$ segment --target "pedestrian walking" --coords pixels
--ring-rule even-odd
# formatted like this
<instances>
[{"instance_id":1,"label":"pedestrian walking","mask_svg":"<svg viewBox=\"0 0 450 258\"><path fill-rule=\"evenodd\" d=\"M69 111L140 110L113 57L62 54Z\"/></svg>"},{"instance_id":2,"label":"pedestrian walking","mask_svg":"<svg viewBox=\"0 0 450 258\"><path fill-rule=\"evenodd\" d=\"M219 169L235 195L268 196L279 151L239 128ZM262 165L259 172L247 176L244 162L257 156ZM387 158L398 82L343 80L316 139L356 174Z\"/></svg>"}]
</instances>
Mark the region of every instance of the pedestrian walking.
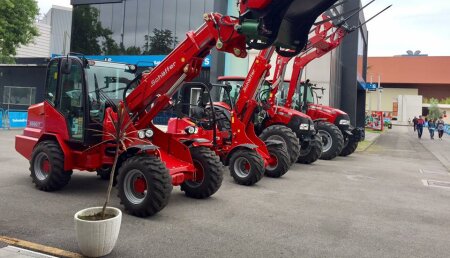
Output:
<instances>
[{"instance_id":1,"label":"pedestrian walking","mask_svg":"<svg viewBox=\"0 0 450 258\"><path fill-rule=\"evenodd\" d=\"M434 135L436 127L436 123L434 119L430 119L428 122L428 128L430 135L430 139L434 140Z\"/></svg>"},{"instance_id":2,"label":"pedestrian walking","mask_svg":"<svg viewBox=\"0 0 450 258\"><path fill-rule=\"evenodd\" d=\"M418 118L415 116L413 119L413 123L414 133L416 131L417 121L418 123Z\"/></svg>"},{"instance_id":3,"label":"pedestrian walking","mask_svg":"<svg viewBox=\"0 0 450 258\"><path fill-rule=\"evenodd\" d=\"M441 116L437 121L436 123L436 127L438 131L438 135L440 140L442 140L442 137L444 132L444 128L445 124Z\"/></svg>"},{"instance_id":4,"label":"pedestrian walking","mask_svg":"<svg viewBox=\"0 0 450 258\"><path fill-rule=\"evenodd\" d=\"M418 134L418 138L421 139L423 131L423 127L425 122L422 117L423 116L419 116L419 119L418 117L416 127Z\"/></svg>"}]
</instances>

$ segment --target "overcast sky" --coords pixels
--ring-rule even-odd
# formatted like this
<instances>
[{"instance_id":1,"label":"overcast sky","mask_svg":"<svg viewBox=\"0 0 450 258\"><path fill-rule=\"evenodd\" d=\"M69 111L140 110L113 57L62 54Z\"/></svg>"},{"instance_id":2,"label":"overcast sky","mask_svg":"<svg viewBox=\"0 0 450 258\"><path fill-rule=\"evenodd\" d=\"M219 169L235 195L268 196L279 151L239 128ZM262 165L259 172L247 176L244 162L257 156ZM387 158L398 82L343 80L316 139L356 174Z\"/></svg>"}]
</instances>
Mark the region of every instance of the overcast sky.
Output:
<instances>
[{"instance_id":1,"label":"overcast sky","mask_svg":"<svg viewBox=\"0 0 450 258\"><path fill-rule=\"evenodd\" d=\"M423 54L428 54L434 56L450 56L450 0L377 0L364 10L366 19L390 4L394 6L378 17L373 20L368 24L369 34L369 56L392 56L406 53L407 50L421 50ZM70 0L37 0L42 14L45 13L50 9L52 4L66 6L70 6ZM371 0L362 0L363 5Z\"/></svg>"}]
</instances>

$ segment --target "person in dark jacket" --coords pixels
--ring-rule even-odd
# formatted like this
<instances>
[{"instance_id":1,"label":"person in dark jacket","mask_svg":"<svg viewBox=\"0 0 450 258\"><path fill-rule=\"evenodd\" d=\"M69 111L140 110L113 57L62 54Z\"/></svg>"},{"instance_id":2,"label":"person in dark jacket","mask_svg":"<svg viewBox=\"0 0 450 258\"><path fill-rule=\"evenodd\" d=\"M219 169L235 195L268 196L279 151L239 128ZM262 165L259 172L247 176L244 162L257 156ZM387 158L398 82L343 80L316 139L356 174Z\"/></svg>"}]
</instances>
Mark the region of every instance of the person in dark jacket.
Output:
<instances>
[{"instance_id":1,"label":"person in dark jacket","mask_svg":"<svg viewBox=\"0 0 450 258\"><path fill-rule=\"evenodd\" d=\"M434 119L430 119L428 122L428 128L430 135L430 139L434 140L434 134L436 127L436 123Z\"/></svg>"},{"instance_id":2,"label":"person in dark jacket","mask_svg":"<svg viewBox=\"0 0 450 258\"><path fill-rule=\"evenodd\" d=\"M438 120L437 119L436 125L438 132L439 139L442 140L442 137L444 132L444 128L445 124L441 116Z\"/></svg>"},{"instance_id":3,"label":"person in dark jacket","mask_svg":"<svg viewBox=\"0 0 450 258\"><path fill-rule=\"evenodd\" d=\"M423 131L423 129L425 122L422 117L423 116L419 116L419 118L418 118L416 127L418 134L418 138L421 139Z\"/></svg>"},{"instance_id":4,"label":"person in dark jacket","mask_svg":"<svg viewBox=\"0 0 450 258\"><path fill-rule=\"evenodd\" d=\"M412 121L413 121L413 126L415 132L416 130L416 129L418 118L415 116Z\"/></svg>"}]
</instances>

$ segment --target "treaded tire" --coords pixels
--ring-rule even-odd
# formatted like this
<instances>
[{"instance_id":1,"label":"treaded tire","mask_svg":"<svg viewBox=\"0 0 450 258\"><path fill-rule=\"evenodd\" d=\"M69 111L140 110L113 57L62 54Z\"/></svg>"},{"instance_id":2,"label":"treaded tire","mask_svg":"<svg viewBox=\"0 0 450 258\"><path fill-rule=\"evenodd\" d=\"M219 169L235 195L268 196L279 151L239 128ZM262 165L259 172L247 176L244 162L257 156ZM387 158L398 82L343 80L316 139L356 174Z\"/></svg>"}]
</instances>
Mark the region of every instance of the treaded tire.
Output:
<instances>
[{"instance_id":1,"label":"treaded tire","mask_svg":"<svg viewBox=\"0 0 450 258\"><path fill-rule=\"evenodd\" d=\"M264 162L262 158L255 150L247 149L241 149L243 150L238 150L234 153L230 159L229 166L230 173L237 184L249 186L253 185L260 180L263 176L265 171L264 166ZM240 158L244 158L249 164L250 168L248 172L244 177L238 170L237 172L235 164L239 159L242 161Z\"/></svg>"},{"instance_id":2,"label":"treaded tire","mask_svg":"<svg viewBox=\"0 0 450 258\"><path fill-rule=\"evenodd\" d=\"M118 195L126 210L131 214L140 217L146 217L154 215L165 207L168 203L170 196L173 187L171 183L171 177L168 170L162 161L157 157L145 155L137 155L126 160L119 169L118 182ZM139 171L144 176L146 183L146 188L147 192L144 198L138 203L133 203L126 195L124 187L126 183L128 173L132 173L134 171Z\"/></svg>"},{"instance_id":3,"label":"treaded tire","mask_svg":"<svg viewBox=\"0 0 450 258\"><path fill-rule=\"evenodd\" d=\"M316 135L315 135L313 140L309 142L306 146L302 146L301 153L297 161L298 163L305 164L310 164L318 160L322 152L322 142L320 136Z\"/></svg>"},{"instance_id":4,"label":"treaded tire","mask_svg":"<svg viewBox=\"0 0 450 258\"><path fill-rule=\"evenodd\" d=\"M32 158L30 162L30 168L31 176L36 187L43 191L53 191L58 190L67 185L70 180L73 171L64 171L64 155L58 143L51 141L42 141L35 147L32 153ZM49 172L44 174L42 164L38 164L35 162L43 162L43 160L47 160L49 168Z\"/></svg>"},{"instance_id":5,"label":"treaded tire","mask_svg":"<svg viewBox=\"0 0 450 258\"><path fill-rule=\"evenodd\" d=\"M290 165L296 162L300 154L300 148L301 148L298 137L296 135L291 129L286 126L282 125L273 125L264 129L259 136L263 141L270 139L276 140L280 140L284 141L288 154L290 158Z\"/></svg>"},{"instance_id":6,"label":"treaded tire","mask_svg":"<svg viewBox=\"0 0 450 258\"><path fill-rule=\"evenodd\" d=\"M220 161L219 157L213 151L208 148L204 147L194 147L190 149L190 150L193 161L196 168L199 166L201 167L203 175L202 181L198 183L193 181L185 181L181 186L181 190L184 191L186 196L198 199L201 199L209 197L215 193L220 187L222 183L223 177L223 165Z\"/></svg>"},{"instance_id":7,"label":"treaded tire","mask_svg":"<svg viewBox=\"0 0 450 258\"><path fill-rule=\"evenodd\" d=\"M331 142L331 146L330 146L327 151L324 144L323 146L322 155L321 153L320 159L325 160L330 160L334 158L340 154L344 146L344 138L342 134L342 133L337 126L331 123L327 122L320 122L317 124L317 128L320 138L321 136L322 144L323 142L323 137L327 137L321 135L321 131L328 135L330 138Z\"/></svg>"},{"instance_id":8,"label":"treaded tire","mask_svg":"<svg viewBox=\"0 0 450 258\"><path fill-rule=\"evenodd\" d=\"M345 146L342 150L340 154L340 156L348 156L355 152L356 148L357 150L358 144L360 142L353 140L355 139L351 138L352 137L348 138L347 144Z\"/></svg>"},{"instance_id":9,"label":"treaded tire","mask_svg":"<svg viewBox=\"0 0 450 258\"><path fill-rule=\"evenodd\" d=\"M272 156L276 157L277 161L276 167L272 168L269 166L266 167L265 174L266 176L274 178L278 178L285 174L289 169L291 164L290 162L290 158L285 148L281 145L268 145L267 148L271 156Z\"/></svg>"}]
</instances>

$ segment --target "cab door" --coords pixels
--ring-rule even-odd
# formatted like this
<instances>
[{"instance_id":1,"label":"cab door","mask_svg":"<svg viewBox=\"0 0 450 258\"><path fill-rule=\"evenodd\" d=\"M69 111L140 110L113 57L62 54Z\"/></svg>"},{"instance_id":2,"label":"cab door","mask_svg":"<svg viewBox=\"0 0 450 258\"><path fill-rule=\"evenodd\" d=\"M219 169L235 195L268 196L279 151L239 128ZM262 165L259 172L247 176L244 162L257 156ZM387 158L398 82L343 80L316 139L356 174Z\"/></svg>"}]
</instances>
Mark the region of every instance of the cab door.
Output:
<instances>
[{"instance_id":1,"label":"cab door","mask_svg":"<svg viewBox=\"0 0 450 258\"><path fill-rule=\"evenodd\" d=\"M72 58L62 58L61 62L59 82L58 81L59 86L57 106L58 111L65 117L70 141L83 143L85 131L85 98L84 100L85 92L85 84L83 66L81 62L78 58Z\"/></svg>"}]
</instances>

